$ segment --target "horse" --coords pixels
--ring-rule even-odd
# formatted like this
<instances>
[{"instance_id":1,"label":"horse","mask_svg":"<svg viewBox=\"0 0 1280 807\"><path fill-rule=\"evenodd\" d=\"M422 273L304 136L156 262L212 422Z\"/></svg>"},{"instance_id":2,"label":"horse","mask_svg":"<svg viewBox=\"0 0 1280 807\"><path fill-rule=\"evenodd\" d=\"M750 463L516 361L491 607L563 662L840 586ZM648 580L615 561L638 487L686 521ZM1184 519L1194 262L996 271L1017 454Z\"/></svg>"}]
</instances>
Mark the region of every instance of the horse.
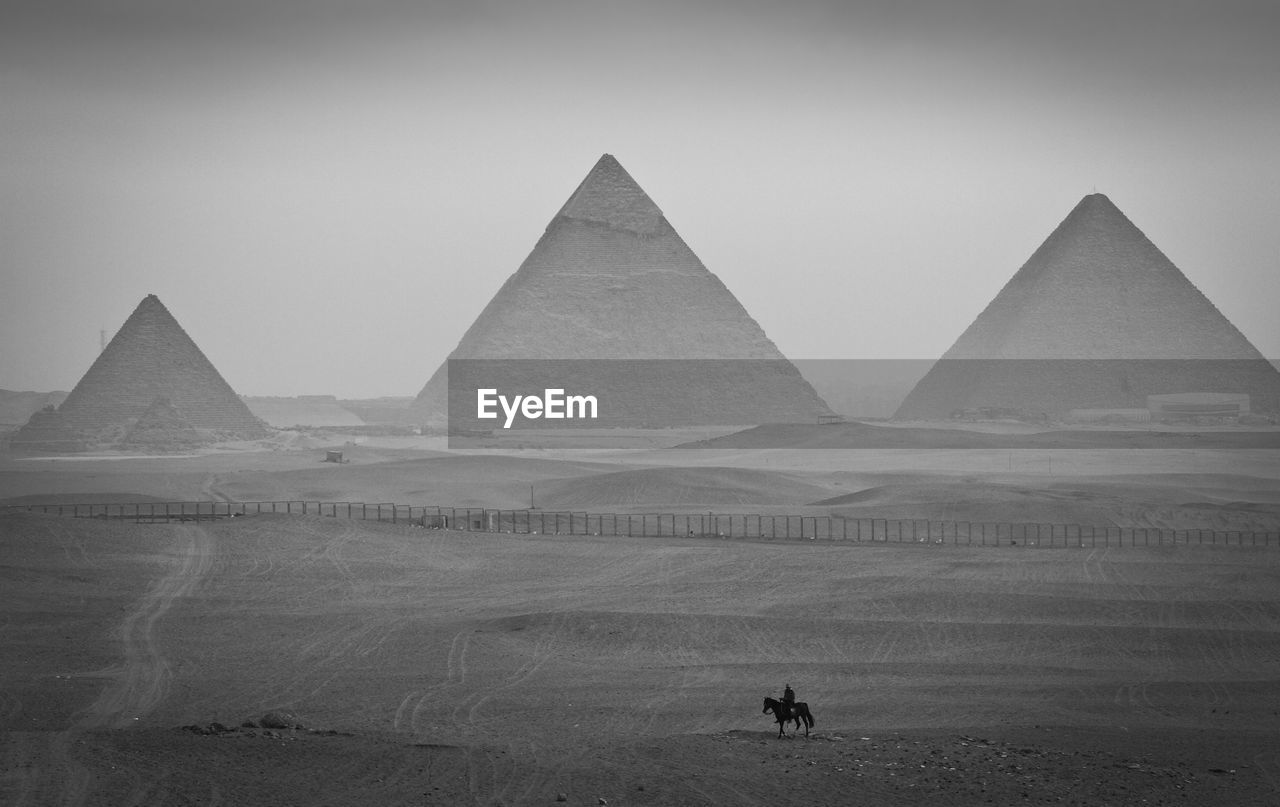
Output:
<instances>
[{"instance_id":1,"label":"horse","mask_svg":"<svg viewBox=\"0 0 1280 807\"><path fill-rule=\"evenodd\" d=\"M765 697L762 713L773 712L779 726L779 739L783 736L786 722L795 722L797 731L803 722L805 728L806 736L810 735L808 730L816 724L806 702L795 702L791 704L790 710L781 702L771 697Z\"/></svg>"}]
</instances>

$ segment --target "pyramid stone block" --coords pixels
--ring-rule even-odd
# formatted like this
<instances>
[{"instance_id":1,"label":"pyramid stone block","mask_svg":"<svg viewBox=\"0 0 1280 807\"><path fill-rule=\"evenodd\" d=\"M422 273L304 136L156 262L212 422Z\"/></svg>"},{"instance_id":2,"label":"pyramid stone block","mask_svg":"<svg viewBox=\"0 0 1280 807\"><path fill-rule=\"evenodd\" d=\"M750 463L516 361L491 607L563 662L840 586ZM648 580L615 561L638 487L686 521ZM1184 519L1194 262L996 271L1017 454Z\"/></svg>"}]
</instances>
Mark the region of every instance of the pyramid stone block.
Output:
<instances>
[{"instance_id":1,"label":"pyramid stone block","mask_svg":"<svg viewBox=\"0 0 1280 807\"><path fill-rule=\"evenodd\" d=\"M895 416L902 419L942 419L959 410L999 409L1058 418L1073 409L1145 408L1148 395L1196 392L1241 393L1251 396L1254 410L1280 412L1280 374L1199 290L1106 196L1097 193L1085 196L902 402Z\"/></svg>"},{"instance_id":2,"label":"pyramid stone block","mask_svg":"<svg viewBox=\"0 0 1280 807\"><path fill-rule=\"evenodd\" d=\"M684 390L686 401L699 401L695 411L686 408L676 417L684 423L731 423L777 421L811 421L831 412L716 275L709 271L670 225L659 208L611 155L603 155L548 225L529 256L488 303L450 355L449 360L510 360L673 361L667 371L653 374L665 388ZM419 422L443 423L448 407L448 360L430 378L412 407ZM739 378L731 387L715 387L715 380L702 375L696 361L684 366L680 360L761 362L758 384L751 380L751 370L720 375ZM645 427L673 425L667 414L633 404L630 416L608 425ZM616 400L630 396L630 390L617 390Z\"/></svg>"}]
</instances>

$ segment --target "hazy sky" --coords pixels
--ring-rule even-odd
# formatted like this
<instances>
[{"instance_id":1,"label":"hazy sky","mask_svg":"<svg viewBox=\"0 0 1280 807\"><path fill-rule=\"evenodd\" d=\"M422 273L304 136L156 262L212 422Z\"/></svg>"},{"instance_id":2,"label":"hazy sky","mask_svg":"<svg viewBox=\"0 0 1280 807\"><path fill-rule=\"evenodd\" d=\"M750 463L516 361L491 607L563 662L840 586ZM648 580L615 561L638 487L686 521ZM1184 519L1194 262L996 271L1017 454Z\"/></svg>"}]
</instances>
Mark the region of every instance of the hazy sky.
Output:
<instances>
[{"instance_id":1,"label":"hazy sky","mask_svg":"<svg viewBox=\"0 0 1280 807\"><path fill-rule=\"evenodd\" d=\"M859 2L303 2L150 0L52 3L0 4L0 389L70 389L93 362L103 328L113 334L146 294L156 293L237 392L253 395L336 394L344 398L416 394L601 154L613 153L784 352L794 358L935 358L946 349L1085 193L1105 192L1266 355L1280 352L1280 3L1252 2L955 0Z\"/></svg>"}]
</instances>

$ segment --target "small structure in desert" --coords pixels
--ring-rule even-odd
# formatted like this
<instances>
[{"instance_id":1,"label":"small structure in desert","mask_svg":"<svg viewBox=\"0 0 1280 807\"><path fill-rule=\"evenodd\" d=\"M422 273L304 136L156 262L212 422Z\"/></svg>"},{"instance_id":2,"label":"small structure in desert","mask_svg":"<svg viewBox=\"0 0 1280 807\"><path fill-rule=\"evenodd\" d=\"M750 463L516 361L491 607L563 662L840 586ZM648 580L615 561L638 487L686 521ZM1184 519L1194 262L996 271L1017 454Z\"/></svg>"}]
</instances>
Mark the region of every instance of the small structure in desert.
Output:
<instances>
[{"instance_id":1,"label":"small structure in desert","mask_svg":"<svg viewBox=\"0 0 1280 807\"><path fill-rule=\"evenodd\" d=\"M1148 395L1148 410L1153 419L1164 421L1239 420L1250 415L1250 400L1248 395L1227 393L1179 393L1179 394Z\"/></svg>"},{"instance_id":2,"label":"small structure in desert","mask_svg":"<svg viewBox=\"0 0 1280 807\"><path fill-rule=\"evenodd\" d=\"M217 440L252 439L266 436L265 426L256 418L155 295L145 297L59 407L38 412L11 440L11 447L22 449L78 451L97 446L127 446L163 450L188 447Z\"/></svg>"},{"instance_id":3,"label":"small structure in desert","mask_svg":"<svg viewBox=\"0 0 1280 807\"><path fill-rule=\"evenodd\" d=\"M898 419L943 420L958 412L1001 410L1032 419L1061 419L1072 413L1147 409L1149 396L1208 393L1249 399L1255 411L1280 412L1280 372L1104 194L1086 195L909 394L895 413Z\"/></svg>"},{"instance_id":4,"label":"small structure in desert","mask_svg":"<svg viewBox=\"0 0 1280 807\"><path fill-rule=\"evenodd\" d=\"M458 381L464 370L492 369L513 388L538 389L544 382L577 393L590 393L601 399L598 426L632 428L777 422L814 422L833 413L722 282L705 267L652 200L612 155L604 154L553 218L527 258L494 296L420 392L411 410L418 424L444 425L452 391L469 389ZM466 406L454 406L449 425L459 434L470 428L490 428L493 422L464 418L459 409L474 409L474 392ZM580 380L584 388L573 389L571 378Z\"/></svg>"}]
</instances>

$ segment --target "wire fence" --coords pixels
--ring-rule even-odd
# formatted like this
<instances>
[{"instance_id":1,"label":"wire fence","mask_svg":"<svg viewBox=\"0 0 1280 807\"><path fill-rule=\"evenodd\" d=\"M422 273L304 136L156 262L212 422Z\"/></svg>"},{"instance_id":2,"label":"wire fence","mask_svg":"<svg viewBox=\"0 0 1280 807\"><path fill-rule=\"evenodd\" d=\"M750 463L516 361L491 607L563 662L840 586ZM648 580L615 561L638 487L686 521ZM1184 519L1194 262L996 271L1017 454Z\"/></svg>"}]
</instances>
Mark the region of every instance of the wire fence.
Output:
<instances>
[{"instance_id":1,"label":"wire fence","mask_svg":"<svg viewBox=\"0 0 1280 807\"><path fill-rule=\"evenodd\" d=\"M1178 529L1022 522L985 522L843 517L839 515L794 515L727 513L611 513L447 507L378 503L283 500L236 502L213 501L11 505L0 508L0 512L36 512L84 518L120 519L138 522L203 521L261 514L303 515L384 522L428 528L487 533L629 537L684 537L733 539L941 544L971 546L1097 547L1201 545L1280 547L1280 531Z\"/></svg>"}]
</instances>

